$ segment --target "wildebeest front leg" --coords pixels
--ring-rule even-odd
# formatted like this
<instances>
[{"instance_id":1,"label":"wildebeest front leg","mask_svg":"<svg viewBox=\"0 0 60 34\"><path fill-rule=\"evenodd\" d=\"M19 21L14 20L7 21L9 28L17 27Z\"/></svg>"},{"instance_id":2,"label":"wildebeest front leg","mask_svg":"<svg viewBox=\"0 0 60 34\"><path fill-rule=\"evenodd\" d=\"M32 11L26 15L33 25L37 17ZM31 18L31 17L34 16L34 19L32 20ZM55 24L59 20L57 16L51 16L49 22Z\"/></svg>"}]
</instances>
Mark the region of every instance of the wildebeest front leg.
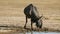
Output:
<instances>
[{"instance_id":1,"label":"wildebeest front leg","mask_svg":"<svg viewBox=\"0 0 60 34\"><path fill-rule=\"evenodd\" d=\"M26 22L24 26L25 30L26 29L27 19L27 15L26 18Z\"/></svg>"},{"instance_id":2,"label":"wildebeest front leg","mask_svg":"<svg viewBox=\"0 0 60 34\"><path fill-rule=\"evenodd\" d=\"M31 19L31 28L33 31L33 23Z\"/></svg>"}]
</instances>

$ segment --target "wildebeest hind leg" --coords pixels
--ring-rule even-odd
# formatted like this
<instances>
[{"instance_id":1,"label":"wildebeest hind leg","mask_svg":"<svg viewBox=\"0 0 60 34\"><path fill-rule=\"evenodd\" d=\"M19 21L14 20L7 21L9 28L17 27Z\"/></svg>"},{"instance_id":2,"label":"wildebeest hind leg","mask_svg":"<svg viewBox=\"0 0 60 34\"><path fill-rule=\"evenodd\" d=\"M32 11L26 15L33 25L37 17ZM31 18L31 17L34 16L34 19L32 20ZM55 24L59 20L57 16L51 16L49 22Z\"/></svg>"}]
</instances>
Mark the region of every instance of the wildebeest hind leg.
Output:
<instances>
[{"instance_id":1,"label":"wildebeest hind leg","mask_svg":"<svg viewBox=\"0 0 60 34\"><path fill-rule=\"evenodd\" d=\"M27 19L27 15L26 18L26 22L24 26L25 30L26 29Z\"/></svg>"},{"instance_id":2,"label":"wildebeest hind leg","mask_svg":"<svg viewBox=\"0 0 60 34\"><path fill-rule=\"evenodd\" d=\"M31 19L31 28L33 31L33 23Z\"/></svg>"}]
</instances>

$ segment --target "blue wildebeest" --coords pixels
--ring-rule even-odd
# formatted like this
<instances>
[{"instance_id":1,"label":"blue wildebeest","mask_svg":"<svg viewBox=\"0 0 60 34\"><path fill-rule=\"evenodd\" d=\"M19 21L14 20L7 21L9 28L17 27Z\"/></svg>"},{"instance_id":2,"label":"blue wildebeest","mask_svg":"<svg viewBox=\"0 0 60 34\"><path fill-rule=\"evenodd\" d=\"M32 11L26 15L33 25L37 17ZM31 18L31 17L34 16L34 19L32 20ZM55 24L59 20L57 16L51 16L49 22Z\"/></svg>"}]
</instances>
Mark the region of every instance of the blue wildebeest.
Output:
<instances>
[{"instance_id":1,"label":"blue wildebeest","mask_svg":"<svg viewBox=\"0 0 60 34\"><path fill-rule=\"evenodd\" d=\"M42 28L42 18L41 20L42 16L39 16L39 14L36 7L34 6L32 5L34 4L29 4L26 8L25 6L24 13L26 17L26 22L24 26L24 28L26 28L27 20L29 17L31 20L31 29L33 29L33 28L32 24L35 23L36 23L36 26L40 28Z\"/></svg>"}]
</instances>

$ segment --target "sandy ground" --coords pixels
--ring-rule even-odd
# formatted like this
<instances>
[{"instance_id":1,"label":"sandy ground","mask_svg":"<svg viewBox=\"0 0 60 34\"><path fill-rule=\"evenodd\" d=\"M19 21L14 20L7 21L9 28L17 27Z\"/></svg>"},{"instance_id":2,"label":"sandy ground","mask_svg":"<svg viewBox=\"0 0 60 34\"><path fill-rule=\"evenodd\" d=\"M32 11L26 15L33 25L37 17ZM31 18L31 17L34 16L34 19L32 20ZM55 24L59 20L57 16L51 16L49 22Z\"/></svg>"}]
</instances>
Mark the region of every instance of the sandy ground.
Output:
<instances>
[{"instance_id":1,"label":"sandy ground","mask_svg":"<svg viewBox=\"0 0 60 34\"><path fill-rule=\"evenodd\" d=\"M3 25L4 26L8 25L9 26L18 26L23 27L25 23L25 16L23 12L25 7L29 4L31 3L36 6L39 12L39 14L41 17L42 13L45 18L41 19L43 20L43 27L42 31L45 27L47 29L54 30L52 29L60 31L60 0L0 0L0 26ZM27 25L27 27L31 28L30 27L30 19ZM34 24L34 28L37 28L35 26ZM48 19L45 19L46 18Z\"/></svg>"}]
</instances>

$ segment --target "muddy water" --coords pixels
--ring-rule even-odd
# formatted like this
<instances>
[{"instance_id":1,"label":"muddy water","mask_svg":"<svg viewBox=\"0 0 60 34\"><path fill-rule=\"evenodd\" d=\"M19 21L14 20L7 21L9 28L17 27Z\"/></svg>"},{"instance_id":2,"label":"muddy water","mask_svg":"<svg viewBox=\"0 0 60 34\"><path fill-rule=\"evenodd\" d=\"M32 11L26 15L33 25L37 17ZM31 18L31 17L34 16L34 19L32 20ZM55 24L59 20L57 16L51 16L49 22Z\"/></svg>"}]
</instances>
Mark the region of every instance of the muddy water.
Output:
<instances>
[{"instance_id":1,"label":"muddy water","mask_svg":"<svg viewBox=\"0 0 60 34\"><path fill-rule=\"evenodd\" d=\"M18 33L21 34L60 34L60 32L26 32L24 33Z\"/></svg>"}]
</instances>

